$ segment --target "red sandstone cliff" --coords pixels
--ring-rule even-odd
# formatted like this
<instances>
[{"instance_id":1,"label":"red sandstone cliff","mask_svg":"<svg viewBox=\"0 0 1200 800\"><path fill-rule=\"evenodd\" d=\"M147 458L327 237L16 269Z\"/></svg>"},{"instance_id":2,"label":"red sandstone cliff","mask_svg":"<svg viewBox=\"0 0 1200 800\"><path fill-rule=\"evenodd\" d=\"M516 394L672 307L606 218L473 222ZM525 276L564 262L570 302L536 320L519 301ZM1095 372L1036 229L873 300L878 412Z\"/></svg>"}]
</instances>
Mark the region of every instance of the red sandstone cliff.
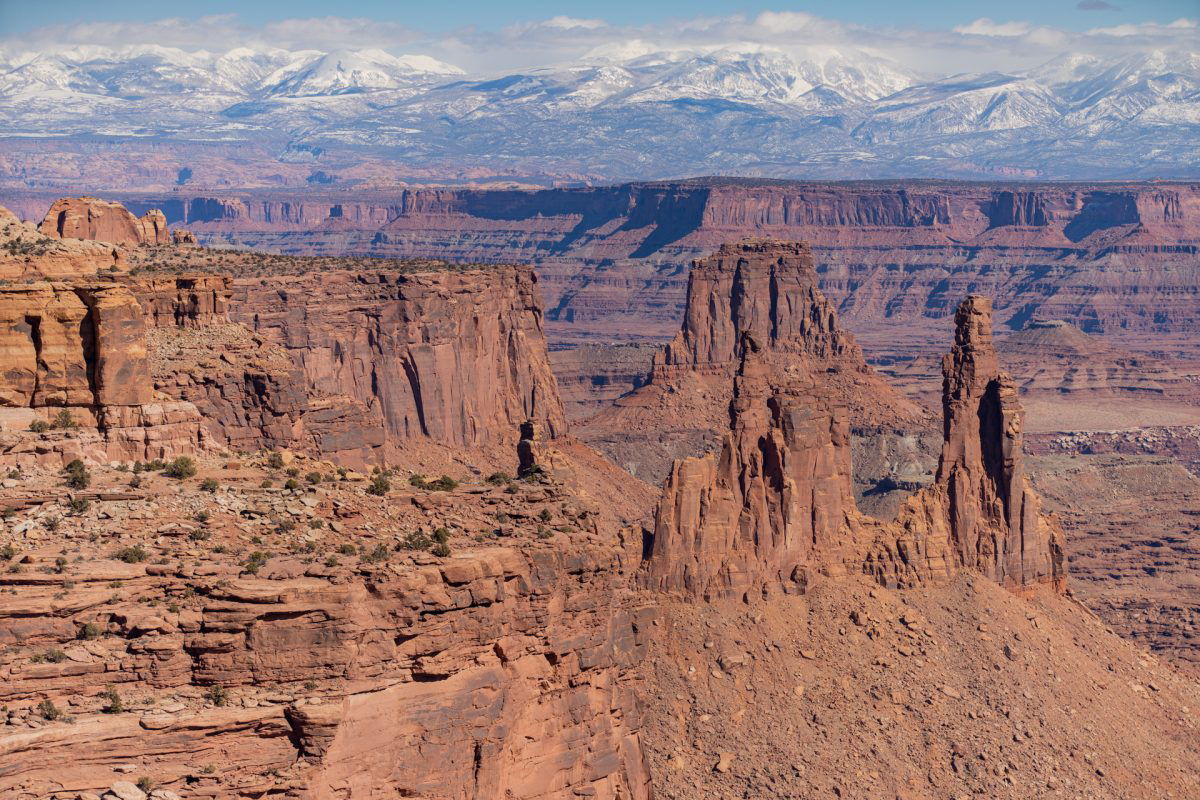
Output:
<instances>
[{"instance_id":1,"label":"red sandstone cliff","mask_svg":"<svg viewBox=\"0 0 1200 800\"><path fill-rule=\"evenodd\" d=\"M4 461L20 466L81 456L104 461L121 458L157 458L193 450L204 444L197 410L189 403L162 402L155 397L149 374L142 308L126 286L98 283L65 284L43 282L0 288L0 356L6 381L0 389L0 408L8 428L24 429L36 420L48 421L64 410L83 431L77 436L69 429L53 431L37 442L5 442Z\"/></svg>"},{"instance_id":2,"label":"red sandstone cliff","mask_svg":"<svg viewBox=\"0 0 1200 800\"><path fill-rule=\"evenodd\" d=\"M993 296L999 324L1019 326L1031 316L1069 320L1089 333L1194 332L1199 329L1195 254L1200 243L1200 189L1193 183L1153 184L812 183L714 180L525 192L435 189L353 196L308 191L301 200L264 191L219 196L127 195L124 201L138 212L161 207L172 224L186 224L204 236L236 237L239 242L281 252L435 257L496 263L528 258L539 267L552 340L670 338L684 309L686 264L721 243L750 235L811 242L823 292L834 302L846 323L862 334L892 320L912 324L945 319L946 325L911 332L911 342L897 343L882 329L870 349L916 344L929 348L948 332L954 298L979 290ZM10 200L41 213L49 198L32 195Z\"/></svg>"},{"instance_id":3,"label":"red sandstone cliff","mask_svg":"<svg viewBox=\"0 0 1200 800\"><path fill-rule=\"evenodd\" d=\"M381 420L391 449L426 439L452 447L476 447L493 443L515 444L520 424L531 419L553 437L566 431L565 417L546 352L536 278L529 268L501 267L463 272L448 270L407 275L381 272L354 273L342 272L235 281L230 316L289 352L302 370L311 389L323 395L349 397L362 404L371 416Z\"/></svg>"}]
</instances>

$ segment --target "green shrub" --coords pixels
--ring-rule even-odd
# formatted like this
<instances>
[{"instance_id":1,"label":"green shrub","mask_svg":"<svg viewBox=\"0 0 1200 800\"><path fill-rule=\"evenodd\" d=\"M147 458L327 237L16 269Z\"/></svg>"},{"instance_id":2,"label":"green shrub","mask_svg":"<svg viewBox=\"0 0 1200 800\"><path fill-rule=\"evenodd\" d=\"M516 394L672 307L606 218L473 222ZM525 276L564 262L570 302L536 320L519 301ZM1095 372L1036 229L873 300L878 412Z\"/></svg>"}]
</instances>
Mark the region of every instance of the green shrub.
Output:
<instances>
[{"instance_id":1,"label":"green shrub","mask_svg":"<svg viewBox=\"0 0 1200 800\"><path fill-rule=\"evenodd\" d=\"M229 696L228 690L224 687L218 684L214 684L207 689L205 693L205 699L209 702L216 706L224 706L228 702Z\"/></svg>"},{"instance_id":2,"label":"green shrub","mask_svg":"<svg viewBox=\"0 0 1200 800\"><path fill-rule=\"evenodd\" d=\"M17 555L18 551L16 547L11 543L7 543L2 547L0 547L0 559L6 560L10 560Z\"/></svg>"},{"instance_id":3,"label":"green shrub","mask_svg":"<svg viewBox=\"0 0 1200 800\"><path fill-rule=\"evenodd\" d=\"M411 531L401 541L400 546L405 549L410 550L428 550L433 541L422 531Z\"/></svg>"},{"instance_id":4,"label":"green shrub","mask_svg":"<svg viewBox=\"0 0 1200 800\"><path fill-rule=\"evenodd\" d=\"M29 426L29 431L40 434L44 433L50 429L50 426L48 422L38 419L40 420L34 420Z\"/></svg>"},{"instance_id":5,"label":"green shrub","mask_svg":"<svg viewBox=\"0 0 1200 800\"><path fill-rule=\"evenodd\" d=\"M51 423L49 428L65 430L76 428L77 424L74 420L69 410L64 408L60 410Z\"/></svg>"},{"instance_id":6,"label":"green shrub","mask_svg":"<svg viewBox=\"0 0 1200 800\"><path fill-rule=\"evenodd\" d=\"M245 570L251 574L257 574L261 568L271 557L271 553L260 551L253 551L243 565Z\"/></svg>"},{"instance_id":7,"label":"green shrub","mask_svg":"<svg viewBox=\"0 0 1200 800\"><path fill-rule=\"evenodd\" d=\"M272 488L274 484L270 479L264 479L260 484L260 488Z\"/></svg>"},{"instance_id":8,"label":"green shrub","mask_svg":"<svg viewBox=\"0 0 1200 800\"><path fill-rule=\"evenodd\" d=\"M442 475L441 477L426 484L426 488L435 491L451 491L458 487L458 482L454 479L446 475Z\"/></svg>"},{"instance_id":9,"label":"green shrub","mask_svg":"<svg viewBox=\"0 0 1200 800\"><path fill-rule=\"evenodd\" d=\"M371 495L378 496L386 495L391 489L390 481L383 474L377 474L372 479L371 484L367 487L366 492Z\"/></svg>"},{"instance_id":10,"label":"green shrub","mask_svg":"<svg viewBox=\"0 0 1200 800\"><path fill-rule=\"evenodd\" d=\"M211 518L211 512L206 509L202 509L194 514L194 520L201 524L207 524Z\"/></svg>"},{"instance_id":11,"label":"green shrub","mask_svg":"<svg viewBox=\"0 0 1200 800\"><path fill-rule=\"evenodd\" d=\"M529 482L533 482L538 481L544 477L546 473L543 467L538 464L533 464L520 471L519 477L522 481Z\"/></svg>"},{"instance_id":12,"label":"green shrub","mask_svg":"<svg viewBox=\"0 0 1200 800\"><path fill-rule=\"evenodd\" d=\"M187 456L180 456L165 466L163 473L169 477L181 480L195 476L197 471L196 465L193 459Z\"/></svg>"},{"instance_id":13,"label":"green shrub","mask_svg":"<svg viewBox=\"0 0 1200 800\"><path fill-rule=\"evenodd\" d=\"M88 622L82 626L78 634L78 638L86 640L90 640L98 638L101 634L102 630L98 624L94 622Z\"/></svg>"},{"instance_id":14,"label":"green shrub","mask_svg":"<svg viewBox=\"0 0 1200 800\"><path fill-rule=\"evenodd\" d=\"M167 462L161 459L154 459L154 460L146 462L144 466L145 471L163 471L167 466Z\"/></svg>"},{"instance_id":15,"label":"green shrub","mask_svg":"<svg viewBox=\"0 0 1200 800\"><path fill-rule=\"evenodd\" d=\"M339 566L339 561L336 555L331 555L326 558L324 565L330 568Z\"/></svg>"},{"instance_id":16,"label":"green shrub","mask_svg":"<svg viewBox=\"0 0 1200 800\"><path fill-rule=\"evenodd\" d=\"M128 563L137 563L146 561L149 555L142 545L136 545L122 548L116 551L113 558Z\"/></svg>"},{"instance_id":17,"label":"green shrub","mask_svg":"<svg viewBox=\"0 0 1200 800\"><path fill-rule=\"evenodd\" d=\"M39 715L44 719L50 721L61 719L63 715L62 711L56 707L54 703L49 698L45 698L39 704L37 708Z\"/></svg>"},{"instance_id":18,"label":"green shrub","mask_svg":"<svg viewBox=\"0 0 1200 800\"><path fill-rule=\"evenodd\" d=\"M138 780L136 784L139 789L144 793L148 794L152 791L154 784L150 778L146 776L142 776Z\"/></svg>"},{"instance_id":19,"label":"green shrub","mask_svg":"<svg viewBox=\"0 0 1200 800\"><path fill-rule=\"evenodd\" d=\"M68 487L78 490L86 489L90 485L91 477L84 463L78 459L74 459L65 466L64 470Z\"/></svg>"},{"instance_id":20,"label":"green shrub","mask_svg":"<svg viewBox=\"0 0 1200 800\"><path fill-rule=\"evenodd\" d=\"M110 686L103 695L107 701L107 705L102 709L103 713L114 714L122 713L126 711L123 701L118 691L115 687Z\"/></svg>"},{"instance_id":21,"label":"green shrub","mask_svg":"<svg viewBox=\"0 0 1200 800\"><path fill-rule=\"evenodd\" d=\"M441 557L448 557L451 553L451 549L447 543L443 542L439 542L432 547L430 551L434 556Z\"/></svg>"},{"instance_id":22,"label":"green shrub","mask_svg":"<svg viewBox=\"0 0 1200 800\"><path fill-rule=\"evenodd\" d=\"M443 526L444 527L439 527L432 532L432 539L438 543L444 543L448 542L451 536L449 529Z\"/></svg>"},{"instance_id":23,"label":"green shrub","mask_svg":"<svg viewBox=\"0 0 1200 800\"><path fill-rule=\"evenodd\" d=\"M203 480L200 485L200 490L208 492L216 492L219 487L219 482L210 477Z\"/></svg>"},{"instance_id":24,"label":"green shrub","mask_svg":"<svg viewBox=\"0 0 1200 800\"><path fill-rule=\"evenodd\" d=\"M348 556L354 556L358 552L354 545L348 543L344 543L339 548L338 552L343 555Z\"/></svg>"},{"instance_id":25,"label":"green shrub","mask_svg":"<svg viewBox=\"0 0 1200 800\"><path fill-rule=\"evenodd\" d=\"M506 473L497 471L493 473L486 478L486 482L489 484L498 486L508 484L512 482L512 477Z\"/></svg>"},{"instance_id":26,"label":"green shrub","mask_svg":"<svg viewBox=\"0 0 1200 800\"><path fill-rule=\"evenodd\" d=\"M543 508L539 513L538 518L543 522L547 522L551 521L552 517L551 511L547 508Z\"/></svg>"},{"instance_id":27,"label":"green shrub","mask_svg":"<svg viewBox=\"0 0 1200 800\"><path fill-rule=\"evenodd\" d=\"M321 483L323 479L321 473L315 471L307 473L305 477L306 481L310 484L315 485Z\"/></svg>"},{"instance_id":28,"label":"green shrub","mask_svg":"<svg viewBox=\"0 0 1200 800\"><path fill-rule=\"evenodd\" d=\"M53 648L34 655L30 660L34 663L61 663L67 659L65 652L60 649Z\"/></svg>"},{"instance_id":29,"label":"green shrub","mask_svg":"<svg viewBox=\"0 0 1200 800\"><path fill-rule=\"evenodd\" d=\"M68 508L72 513L77 515L85 513L89 509L91 504L89 500L84 498L73 498L68 501Z\"/></svg>"},{"instance_id":30,"label":"green shrub","mask_svg":"<svg viewBox=\"0 0 1200 800\"><path fill-rule=\"evenodd\" d=\"M386 544L380 543L369 553L362 556L363 560L368 563L380 563L387 560L391 555L390 550Z\"/></svg>"},{"instance_id":31,"label":"green shrub","mask_svg":"<svg viewBox=\"0 0 1200 800\"><path fill-rule=\"evenodd\" d=\"M267 462L267 466L272 469L281 469L284 465L283 457L278 451L273 451L268 455Z\"/></svg>"}]
</instances>

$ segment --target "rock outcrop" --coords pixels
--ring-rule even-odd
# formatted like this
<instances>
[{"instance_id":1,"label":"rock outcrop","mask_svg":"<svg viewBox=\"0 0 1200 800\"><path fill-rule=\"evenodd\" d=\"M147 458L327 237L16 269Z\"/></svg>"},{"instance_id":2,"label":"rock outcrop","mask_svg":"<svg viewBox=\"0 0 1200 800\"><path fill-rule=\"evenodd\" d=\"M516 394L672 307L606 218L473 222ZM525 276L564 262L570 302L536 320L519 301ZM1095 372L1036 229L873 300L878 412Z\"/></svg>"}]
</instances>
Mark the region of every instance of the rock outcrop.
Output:
<instances>
[{"instance_id":1,"label":"rock outcrop","mask_svg":"<svg viewBox=\"0 0 1200 800\"><path fill-rule=\"evenodd\" d=\"M120 271L126 267L122 248L105 243L80 240L60 240L43 235L33 224L24 222L6 208L0 206L0 280L33 280L43 278L57 279L94 275L99 271Z\"/></svg>"},{"instance_id":2,"label":"rock outcrop","mask_svg":"<svg viewBox=\"0 0 1200 800\"><path fill-rule=\"evenodd\" d=\"M140 280L132 286L145 311L147 325L152 327L171 326L198 328L229 321L229 302L232 294L230 279L225 276L209 274L198 274Z\"/></svg>"},{"instance_id":3,"label":"rock outcrop","mask_svg":"<svg viewBox=\"0 0 1200 800\"><path fill-rule=\"evenodd\" d=\"M302 369L311 392L324 396L353 398L383 424L389 449L427 440L457 448L516 443L520 424L533 420L550 438L566 432L565 416L547 356L536 276L529 268L501 267L486 270L413 273L341 272L235 281L229 316L285 350Z\"/></svg>"},{"instance_id":4,"label":"rock outcrop","mask_svg":"<svg viewBox=\"0 0 1200 800\"><path fill-rule=\"evenodd\" d=\"M780 353L760 352L753 335L744 334L740 367L730 408L730 432L724 436L720 455L676 460L659 504L645 576L648 585L698 596L715 597L805 586L811 572L867 572L886 585L899 586L944 579L962 568L977 570L1013 591L1048 584L1060 591L1065 587L1062 532L1043 514L1024 474L1021 450L1021 410L1010 380L1000 372L991 339L990 306L984 298L971 296L959 308L955 346L944 362L944 443L936 481L907 500L894 523L879 522L859 513L853 498L848 413L829 388L801 362Z\"/></svg>"},{"instance_id":5,"label":"rock outcrop","mask_svg":"<svg viewBox=\"0 0 1200 800\"><path fill-rule=\"evenodd\" d=\"M0 388L0 403L9 425L25 425L66 412L73 424L93 429L100 438L98 442L85 437L57 442L57 446L27 445L5 453L18 464L46 454L81 452L93 458L157 458L174 452L190 452L201 444L198 415L193 405L157 402L150 379L142 307L127 287L111 283L75 284L43 282L0 288L0 358L3 362L4 383Z\"/></svg>"},{"instance_id":6,"label":"rock outcrop","mask_svg":"<svg viewBox=\"0 0 1200 800\"><path fill-rule=\"evenodd\" d=\"M60 239L78 239L99 241L121 246L158 245L171 244L172 240L168 228L165 214L159 209L148 210L142 217L136 217L121 204L92 197L61 198L51 206L39 227L39 231L45 236Z\"/></svg>"}]
</instances>

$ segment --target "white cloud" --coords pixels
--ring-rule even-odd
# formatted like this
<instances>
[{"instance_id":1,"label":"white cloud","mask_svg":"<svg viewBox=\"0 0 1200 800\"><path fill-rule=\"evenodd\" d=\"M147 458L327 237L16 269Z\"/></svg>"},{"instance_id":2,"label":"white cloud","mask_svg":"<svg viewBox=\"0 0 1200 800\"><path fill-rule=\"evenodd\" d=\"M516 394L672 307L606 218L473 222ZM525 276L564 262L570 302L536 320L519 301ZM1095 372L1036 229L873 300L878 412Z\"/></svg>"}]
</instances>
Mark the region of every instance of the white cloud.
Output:
<instances>
[{"instance_id":1,"label":"white cloud","mask_svg":"<svg viewBox=\"0 0 1200 800\"><path fill-rule=\"evenodd\" d=\"M953 28L953 32L966 35L997 36L1008 37L1019 36L1029 33L1033 27L1027 22L1010 22L998 23L988 18L979 18L966 25Z\"/></svg>"},{"instance_id":2,"label":"white cloud","mask_svg":"<svg viewBox=\"0 0 1200 800\"><path fill-rule=\"evenodd\" d=\"M262 27L248 26L232 15L207 16L195 19L169 18L146 22L58 24L0 41L0 49L10 61L27 51L63 51L84 46L158 45L192 51L203 50L222 52L236 47L330 50L380 48L394 54L421 54L462 67L472 74L483 76L585 60L626 59L664 51L708 52L722 48L772 47L801 54L859 50L890 60L911 71L939 74L1031 68L1067 52L1103 56L1178 48L1196 52L1196 20L1185 18L1166 23L1147 23L1099 28L1081 33L1016 21L981 18L951 30L860 26L791 11L766 11L752 17L742 15L702 16L642 26L617 26L602 20L558 16L487 31L473 26L437 36L391 22L333 16L279 21Z\"/></svg>"}]
</instances>

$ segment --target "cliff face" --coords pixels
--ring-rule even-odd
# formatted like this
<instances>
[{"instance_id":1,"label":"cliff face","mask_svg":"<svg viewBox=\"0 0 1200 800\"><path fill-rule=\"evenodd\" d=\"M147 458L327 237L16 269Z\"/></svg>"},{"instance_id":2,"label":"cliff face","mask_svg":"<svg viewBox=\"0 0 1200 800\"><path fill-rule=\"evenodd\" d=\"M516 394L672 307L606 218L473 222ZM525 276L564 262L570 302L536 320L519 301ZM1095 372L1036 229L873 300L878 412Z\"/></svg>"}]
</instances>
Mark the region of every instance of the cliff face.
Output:
<instances>
[{"instance_id":1,"label":"cliff face","mask_svg":"<svg viewBox=\"0 0 1200 800\"><path fill-rule=\"evenodd\" d=\"M61 239L79 239L100 241L120 246L159 245L172 243L163 211L156 209L149 210L141 217L136 217L119 203L105 201L91 197L61 198L52 205L38 228L44 236Z\"/></svg>"},{"instance_id":2,"label":"cliff face","mask_svg":"<svg viewBox=\"0 0 1200 800\"><path fill-rule=\"evenodd\" d=\"M566 431L565 417L547 358L535 275L528 268L501 268L470 272L436 272L407 275L383 273L326 273L314 276L235 281L231 317L287 350L304 372L308 385L320 395L351 397L382 421L390 448L426 439L453 447L474 447L497 442L515 442L520 423L531 419L553 437Z\"/></svg>"},{"instance_id":3,"label":"cliff face","mask_svg":"<svg viewBox=\"0 0 1200 800\"><path fill-rule=\"evenodd\" d=\"M720 596L749 591L759 586L785 586L806 583L805 568L819 563L839 563L846 538L847 515L854 509L850 470L850 437L847 413L802 369L788 368L777 354L764 354L751 334L744 334L739 349L742 354L730 409L730 428L719 454L676 461L665 486L655 519L653 546L647 568L648 584L656 588L682 591L702 596ZM773 388L772 381L786 383Z\"/></svg>"},{"instance_id":4,"label":"cliff face","mask_svg":"<svg viewBox=\"0 0 1200 800\"><path fill-rule=\"evenodd\" d=\"M113 284L69 284L45 282L0 288L0 351L5 379L0 398L9 427L26 427L35 420L51 418L61 409L71 415L74 423L93 430L99 441L87 435L65 439L51 433L52 443L6 449L6 456L16 464L35 463L43 457L52 460L79 454L97 459L154 458L177 452L190 452L202 444L198 414L191 404L158 403L155 399L148 366L142 308L128 288Z\"/></svg>"},{"instance_id":5,"label":"cliff face","mask_svg":"<svg viewBox=\"0 0 1200 800\"><path fill-rule=\"evenodd\" d=\"M777 354L762 354L747 334L730 409L730 432L724 437L719 455L676 461L656 513L653 544L645 575L651 586L703 596L725 596L806 585L810 572L865 572L892 586L944 579L960 568L975 569L1014 591L1047 583L1060 590L1066 585L1062 533L1039 511L1039 502L1024 477L1021 449L1021 411L1009 379L999 372L991 339L988 301L970 296L958 310L955 348L945 359L944 446L935 484L909 498L895 523L880 523L859 513L853 500L847 415L825 386L800 363Z\"/></svg>"}]
</instances>

